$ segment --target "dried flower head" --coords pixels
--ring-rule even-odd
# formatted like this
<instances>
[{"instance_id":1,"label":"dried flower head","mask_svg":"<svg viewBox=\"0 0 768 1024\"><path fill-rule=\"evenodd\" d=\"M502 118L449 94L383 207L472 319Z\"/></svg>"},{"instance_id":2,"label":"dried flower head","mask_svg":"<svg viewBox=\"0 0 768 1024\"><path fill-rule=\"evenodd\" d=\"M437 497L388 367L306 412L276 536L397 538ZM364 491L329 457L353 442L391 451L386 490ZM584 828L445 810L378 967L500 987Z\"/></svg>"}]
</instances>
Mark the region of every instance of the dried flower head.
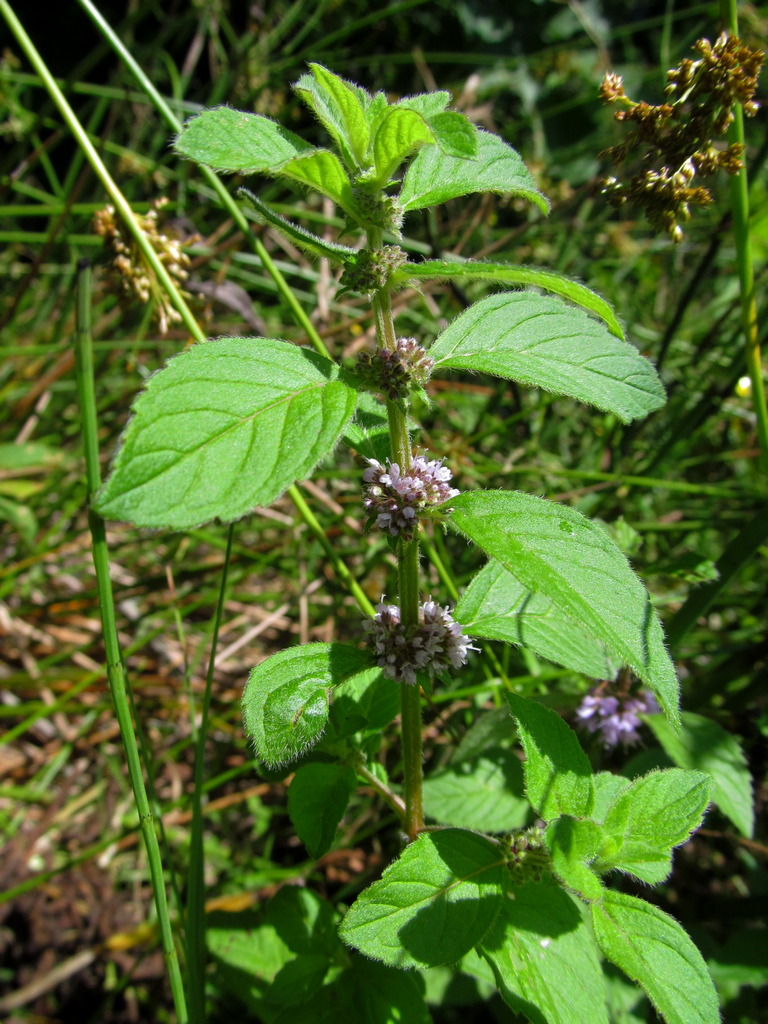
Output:
<instances>
[{"instance_id":1,"label":"dried flower head","mask_svg":"<svg viewBox=\"0 0 768 1024\"><path fill-rule=\"evenodd\" d=\"M577 720L588 732L595 733L599 732L606 747L611 748L620 745L627 747L638 743L640 739L638 731L642 723L638 715L646 713L657 713L659 708L655 698L648 690L642 690L637 696L631 697L627 695L604 695L598 690L590 693L585 696L576 711Z\"/></svg>"},{"instance_id":2,"label":"dried flower head","mask_svg":"<svg viewBox=\"0 0 768 1024\"><path fill-rule=\"evenodd\" d=\"M376 607L376 615L364 622L368 645L372 649L385 676L399 682L416 685L418 672L425 672L433 677L442 675L452 669L460 669L466 662L468 651L473 648L468 637L463 634L461 625L454 621L447 607L443 607L430 600L419 607L419 624L408 629L402 625L399 606L380 602Z\"/></svg>"},{"instance_id":3,"label":"dried flower head","mask_svg":"<svg viewBox=\"0 0 768 1024\"><path fill-rule=\"evenodd\" d=\"M744 45L737 37L722 34L713 45L706 39L699 39L694 47L700 56L698 60L687 59L667 73L666 102L657 106L634 101L626 95L620 76L610 72L601 84L600 95L604 101L621 105L614 118L632 126L623 142L604 153L617 167L640 153L642 166L624 182L614 175L601 180L601 190L611 203L617 207L629 201L642 207L653 228L667 231L676 242L683 238L681 224L689 219L691 207L709 205L713 200L708 188L694 184L694 178L712 175L719 169L733 175L741 169L742 147L738 144L725 145L717 140L724 135L733 119L733 104L743 103L745 115L751 116L759 109L753 98L765 53Z\"/></svg>"},{"instance_id":4,"label":"dried flower head","mask_svg":"<svg viewBox=\"0 0 768 1024\"><path fill-rule=\"evenodd\" d=\"M434 360L427 356L426 351L412 338L397 338L394 350L383 347L377 348L373 353L363 352L358 356L356 372L371 388L383 393L392 401L403 398L416 388L423 387L428 381L434 366Z\"/></svg>"},{"instance_id":5,"label":"dried flower head","mask_svg":"<svg viewBox=\"0 0 768 1024\"><path fill-rule=\"evenodd\" d=\"M372 458L363 474L364 481L368 485L364 493L363 504L369 519L393 536L401 536L406 540L412 539L417 529L420 516L460 493L448 485L453 476L440 460L427 460L426 456L416 455L412 460L411 467L404 472L398 463L387 460L386 468Z\"/></svg>"},{"instance_id":6,"label":"dried flower head","mask_svg":"<svg viewBox=\"0 0 768 1024\"><path fill-rule=\"evenodd\" d=\"M93 225L96 233L103 237L112 252L111 268L111 283L118 293L144 303L153 300L153 314L161 333L165 333L171 323L181 321L180 313L171 305L168 295L145 260L135 241L116 214L113 206L109 205L94 215ZM168 201L166 197L153 201L151 210L145 215L134 214L136 221L171 278L179 285L188 278L189 256L183 250L183 241L160 231L158 225L158 212Z\"/></svg>"}]
</instances>

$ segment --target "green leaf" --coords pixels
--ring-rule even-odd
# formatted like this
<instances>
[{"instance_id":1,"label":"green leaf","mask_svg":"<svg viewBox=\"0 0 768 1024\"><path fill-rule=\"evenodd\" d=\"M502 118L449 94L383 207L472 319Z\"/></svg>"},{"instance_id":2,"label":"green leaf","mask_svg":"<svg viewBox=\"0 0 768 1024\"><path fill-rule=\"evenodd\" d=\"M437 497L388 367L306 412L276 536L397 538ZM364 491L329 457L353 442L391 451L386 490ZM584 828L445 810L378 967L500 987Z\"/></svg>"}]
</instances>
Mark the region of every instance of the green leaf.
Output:
<instances>
[{"instance_id":1,"label":"green leaf","mask_svg":"<svg viewBox=\"0 0 768 1024\"><path fill-rule=\"evenodd\" d=\"M351 182L337 156L329 150L318 149L306 154L299 155L282 166L278 173L312 188L331 199L358 223L362 223L363 215L354 199Z\"/></svg>"},{"instance_id":2,"label":"green leaf","mask_svg":"<svg viewBox=\"0 0 768 1024\"><path fill-rule=\"evenodd\" d=\"M400 709L400 694L398 685L391 680L384 677L378 667L362 673L345 683L342 689L336 692L331 706L330 721L336 738L342 738L358 732L380 732L396 717Z\"/></svg>"},{"instance_id":3,"label":"green leaf","mask_svg":"<svg viewBox=\"0 0 768 1024\"><path fill-rule=\"evenodd\" d=\"M576 817L589 815L594 800L590 762L573 732L557 713L536 702L508 692L507 697L517 722L520 738L526 757L524 771L527 796L537 813L548 821L562 814L568 814Z\"/></svg>"},{"instance_id":4,"label":"green leaf","mask_svg":"<svg viewBox=\"0 0 768 1024\"><path fill-rule=\"evenodd\" d=\"M606 890L602 902L591 905L592 919L596 937L605 956L642 987L667 1024L719 1024L720 1018L717 995L705 963L698 950L679 923L658 908L634 897Z\"/></svg>"},{"instance_id":5,"label":"green leaf","mask_svg":"<svg viewBox=\"0 0 768 1024\"><path fill-rule=\"evenodd\" d=\"M624 339L624 332L611 306L602 298L584 285L554 272L504 263L452 259L451 261L441 260L428 260L421 263L406 263L394 273L391 280L394 287L423 280L483 280L535 287L569 300L605 322L612 334L619 338Z\"/></svg>"},{"instance_id":6,"label":"green leaf","mask_svg":"<svg viewBox=\"0 0 768 1024\"><path fill-rule=\"evenodd\" d=\"M434 134L422 115L413 110L396 106L390 108L380 122L373 144L373 153L376 170L376 182L382 185L389 181L393 173L407 157L424 145L434 143Z\"/></svg>"},{"instance_id":7,"label":"green leaf","mask_svg":"<svg viewBox=\"0 0 768 1024\"><path fill-rule=\"evenodd\" d=\"M651 605L649 595L608 533L574 510L521 492L471 491L451 499L449 523L502 563L523 585L550 598L559 611L574 620L595 639L605 644L609 652L626 664L653 690L664 712L677 724L678 685L674 668L665 648L662 627Z\"/></svg>"},{"instance_id":8,"label":"green leaf","mask_svg":"<svg viewBox=\"0 0 768 1024\"><path fill-rule=\"evenodd\" d=\"M490 747L482 757L451 763L445 768L429 776L423 783L424 810L427 816L442 824L473 829L488 833L499 833L523 826L528 818L529 806L523 795L523 776L520 761L511 750Z\"/></svg>"},{"instance_id":9,"label":"green leaf","mask_svg":"<svg viewBox=\"0 0 768 1024\"><path fill-rule=\"evenodd\" d=\"M498 136L477 130L477 158L471 161L447 155L437 146L427 146L418 153L406 172L399 200L405 211L420 209L473 193L482 192L509 193L529 199L545 213L549 210L549 202L537 188L533 179L518 153Z\"/></svg>"},{"instance_id":10,"label":"green leaf","mask_svg":"<svg viewBox=\"0 0 768 1024\"><path fill-rule=\"evenodd\" d=\"M358 673L371 667L371 658L366 652L341 644L308 644L283 650L256 666L250 673L243 696L244 730L253 742L257 756L268 765L274 766L293 759L317 742L325 727L328 716L328 695L331 689Z\"/></svg>"},{"instance_id":11,"label":"green leaf","mask_svg":"<svg viewBox=\"0 0 768 1024\"><path fill-rule=\"evenodd\" d=\"M110 476L97 497L96 508L103 517L128 520L138 526L186 529L217 518L226 521L238 519L258 505L268 505L297 480L307 477L319 460L333 449L353 413L358 396L338 379L339 369L328 360L284 341L256 338L229 338L197 345L171 359L163 370L153 376L133 406L133 417L127 426Z\"/></svg>"},{"instance_id":12,"label":"green leaf","mask_svg":"<svg viewBox=\"0 0 768 1024\"><path fill-rule=\"evenodd\" d=\"M711 779L701 772L678 769L670 769L651 773L634 781L620 793L605 817L604 830L609 836L594 867L599 871L618 870L626 872L650 884L658 884L666 878L671 868L670 850L683 843L700 824L709 802Z\"/></svg>"},{"instance_id":13,"label":"green leaf","mask_svg":"<svg viewBox=\"0 0 768 1024\"><path fill-rule=\"evenodd\" d=\"M349 910L340 928L341 939L367 956L401 968L437 966L456 962L481 939L491 924L500 904L504 861L498 847L476 833L455 829L448 829L420 835L383 874L382 878L364 891Z\"/></svg>"},{"instance_id":14,"label":"green leaf","mask_svg":"<svg viewBox=\"0 0 768 1024\"><path fill-rule=\"evenodd\" d=\"M568 816L562 816L549 823L545 833L545 840L550 852L552 870L562 883L586 901L593 901L601 898L603 891L602 883L590 866L595 859L603 840L603 829L595 822L587 819L581 820Z\"/></svg>"},{"instance_id":15,"label":"green leaf","mask_svg":"<svg viewBox=\"0 0 768 1024\"><path fill-rule=\"evenodd\" d=\"M422 994L423 984L418 974L404 972L364 957L352 956L350 969L341 976L341 982L344 986L347 1001L346 1012L338 1013L333 1020L334 1024L349 1022L356 1024L431 1024L432 1019Z\"/></svg>"},{"instance_id":16,"label":"green leaf","mask_svg":"<svg viewBox=\"0 0 768 1024\"><path fill-rule=\"evenodd\" d=\"M358 258L358 251L350 247L323 239L279 214L245 188L239 188L237 194L246 198L255 211L258 223L270 225L301 248L305 252L314 257L323 257L334 263L343 265Z\"/></svg>"},{"instance_id":17,"label":"green leaf","mask_svg":"<svg viewBox=\"0 0 768 1024\"><path fill-rule=\"evenodd\" d=\"M310 763L298 768L291 783L288 793L288 811L297 834L314 858L318 859L330 849L352 793L356 786L356 774L350 767L338 764Z\"/></svg>"},{"instance_id":18,"label":"green leaf","mask_svg":"<svg viewBox=\"0 0 768 1024\"><path fill-rule=\"evenodd\" d=\"M456 111L444 111L428 118L428 123L437 144L444 153L450 156L466 159L474 159L478 153L478 132L466 116Z\"/></svg>"},{"instance_id":19,"label":"green leaf","mask_svg":"<svg viewBox=\"0 0 768 1024\"><path fill-rule=\"evenodd\" d=\"M397 102L396 107L410 109L416 111L426 118L430 118L445 111L452 98L447 91L436 91L403 98Z\"/></svg>"},{"instance_id":20,"label":"green leaf","mask_svg":"<svg viewBox=\"0 0 768 1024\"><path fill-rule=\"evenodd\" d=\"M265 996L275 977L293 958L293 954L271 925L263 923L262 915L252 910L234 913L217 912L207 915L206 942L215 969L214 978L221 990L229 993L261 1019Z\"/></svg>"},{"instance_id":21,"label":"green leaf","mask_svg":"<svg viewBox=\"0 0 768 1024\"><path fill-rule=\"evenodd\" d=\"M669 757L680 767L699 770L710 775L714 783L712 795L713 801L745 837L752 837L754 827L754 804L750 773L739 740L720 726L716 721L685 711L682 715L682 731L678 734L674 733L667 723L658 715L647 716L646 720Z\"/></svg>"},{"instance_id":22,"label":"green leaf","mask_svg":"<svg viewBox=\"0 0 768 1024\"><path fill-rule=\"evenodd\" d=\"M351 156L350 167L364 167L369 141L367 116L360 96L369 96L359 87L345 81L318 63L310 63L310 68L319 89L308 91L305 80L301 79L296 88L305 93L305 97L329 132L339 145L340 149Z\"/></svg>"},{"instance_id":23,"label":"green leaf","mask_svg":"<svg viewBox=\"0 0 768 1024\"><path fill-rule=\"evenodd\" d=\"M175 140L174 147L178 154L221 171L276 174L285 163L301 153L311 150L311 146L299 137L266 117L222 106L203 111L189 120Z\"/></svg>"},{"instance_id":24,"label":"green leaf","mask_svg":"<svg viewBox=\"0 0 768 1024\"><path fill-rule=\"evenodd\" d=\"M330 904L315 892L303 886L287 885L282 887L270 898L265 910L265 922L273 927L279 939L293 953L299 956L311 954L334 958L341 952L342 948L337 933L338 913Z\"/></svg>"},{"instance_id":25,"label":"green leaf","mask_svg":"<svg viewBox=\"0 0 768 1024\"><path fill-rule=\"evenodd\" d=\"M473 579L454 610L454 615L468 635L504 641L531 649L537 654L561 665L597 679L612 678L615 674L615 668L606 654L604 646L596 641L572 619L563 614L547 596L530 590L497 561L491 560Z\"/></svg>"},{"instance_id":26,"label":"green leaf","mask_svg":"<svg viewBox=\"0 0 768 1024\"><path fill-rule=\"evenodd\" d=\"M653 366L630 344L611 334L606 327L583 311L554 296L527 289L492 295L472 305L438 337L428 352L435 361L435 368L466 369L476 372L484 372L573 398L614 414L625 423L646 415L665 404L665 391Z\"/></svg>"},{"instance_id":27,"label":"green leaf","mask_svg":"<svg viewBox=\"0 0 768 1024\"><path fill-rule=\"evenodd\" d=\"M511 889L495 922L482 942L480 950L493 969L501 995L512 1009L522 1014L533 1024L608 1024L605 987L595 944L577 906L572 898L551 883L531 882Z\"/></svg>"},{"instance_id":28,"label":"green leaf","mask_svg":"<svg viewBox=\"0 0 768 1024\"><path fill-rule=\"evenodd\" d=\"M606 815L620 794L632 784L629 778L605 771L597 773L593 777L595 796L595 802L591 812L592 819L599 823L603 823Z\"/></svg>"}]
</instances>

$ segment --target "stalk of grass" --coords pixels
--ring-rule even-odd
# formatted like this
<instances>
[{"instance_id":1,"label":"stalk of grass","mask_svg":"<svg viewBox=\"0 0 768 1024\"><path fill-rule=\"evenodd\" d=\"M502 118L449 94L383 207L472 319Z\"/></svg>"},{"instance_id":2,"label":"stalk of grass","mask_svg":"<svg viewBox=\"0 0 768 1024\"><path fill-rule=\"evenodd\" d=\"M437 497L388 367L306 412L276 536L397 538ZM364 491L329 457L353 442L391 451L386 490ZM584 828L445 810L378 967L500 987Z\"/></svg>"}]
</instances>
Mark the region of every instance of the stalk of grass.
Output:
<instances>
[{"instance_id":1,"label":"stalk of grass","mask_svg":"<svg viewBox=\"0 0 768 1024\"><path fill-rule=\"evenodd\" d=\"M130 709L117 632L104 520L90 508L88 514L107 662L107 674L148 860L149 871L165 960L174 1004L179 1024L187 1024L188 1019L185 995L169 912L160 849L144 778ZM88 495L91 499L101 485L98 451L98 436L90 327L90 264L81 260L78 277L76 375L82 413L82 424Z\"/></svg>"},{"instance_id":2,"label":"stalk of grass","mask_svg":"<svg viewBox=\"0 0 768 1024\"><path fill-rule=\"evenodd\" d=\"M730 178L731 199L741 306L741 324L746 346L746 364L751 383L752 396L757 423L757 430L764 466L768 461L768 408L763 380L761 356L759 339L750 225L750 210L746 160L741 170ZM737 0L721 0L721 15L731 35L738 36ZM741 103L734 103L734 119L729 132L730 140L739 143L743 148L745 141L743 109Z\"/></svg>"}]
</instances>

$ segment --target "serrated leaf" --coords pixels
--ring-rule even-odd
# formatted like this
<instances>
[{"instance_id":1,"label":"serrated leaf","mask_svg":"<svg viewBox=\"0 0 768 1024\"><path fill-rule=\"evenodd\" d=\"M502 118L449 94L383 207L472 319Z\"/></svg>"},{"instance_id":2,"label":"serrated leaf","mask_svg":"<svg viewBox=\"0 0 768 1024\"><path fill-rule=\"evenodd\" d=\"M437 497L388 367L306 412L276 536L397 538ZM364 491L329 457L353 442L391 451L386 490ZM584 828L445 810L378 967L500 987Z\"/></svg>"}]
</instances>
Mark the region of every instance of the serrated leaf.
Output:
<instances>
[{"instance_id":1,"label":"serrated leaf","mask_svg":"<svg viewBox=\"0 0 768 1024\"><path fill-rule=\"evenodd\" d=\"M491 924L500 904L504 859L497 846L476 833L455 829L420 835L383 874L382 878L364 891L349 910L340 928L341 939L367 956L401 968L437 966L456 962L481 939Z\"/></svg>"},{"instance_id":2,"label":"serrated leaf","mask_svg":"<svg viewBox=\"0 0 768 1024\"><path fill-rule=\"evenodd\" d=\"M720 726L716 721L690 712L684 712L681 717L682 727L680 734L674 733L666 722L658 715L647 716L646 719L658 741L672 760L682 768L697 769L710 775L713 781L712 800L744 836L752 837L754 827L754 805L750 772L739 740Z\"/></svg>"},{"instance_id":3,"label":"serrated leaf","mask_svg":"<svg viewBox=\"0 0 768 1024\"><path fill-rule=\"evenodd\" d=\"M518 725L519 736L526 756L524 771L527 796L537 813L547 821L564 814L580 817L590 814L594 798L591 766L573 731L556 712L536 702L508 692L507 698Z\"/></svg>"},{"instance_id":4,"label":"serrated leaf","mask_svg":"<svg viewBox=\"0 0 768 1024\"><path fill-rule=\"evenodd\" d=\"M406 171L399 200L406 212L442 203L451 199L478 192L508 193L528 199L546 213L550 207L548 201L539 190L519 154L499 137L487 132L477 131L477 157L471 161L447 155L437 146L427 146L419 152Z\"/></svg>"},{"instance_id":5,"label":"serrated leaf","mask_svg":"<svg viewBox=\"0 0 768 1024\"><path fill-rule=\"evenodd\" d=\"M441 824L473 829L487 833L499 833L522 827L528 819L529 806L523 795L523 776L521 763L511 750L489 748L482 757L451 763L445 768L429 776L423 783L424 814Z\"/></svg>"},{"instance_id":6,"label":"serrated leaf","mask_svg":"<svg viewBox=\"0 0 768 1024\"><path fill-rule=\"evenodd\" d=\"M428 352L438 371L441 367L484 372L573 398L614 414L626 423L662 407L666 399L663 386L653 366L633 346L610 333L604 325L556 296L526 289L492 295L470 306L436 340Z\"/></svg>"},{"instance_id":7,"label":"serrated leaf","mask_svg":"<svg viewBox=\"0 0 768 1024\"><path fill-rule=\"evenodd\" d=\"M356 783L356 773L348 766L318 762L299 766L288 790L288 812L297 834L314 858L318 859L330 849Z\"/></svg>"},{"instance_id":8,"label":"serrated leaf","mask_svg":"<svg viewBox=\"0 0 768 1024\"><path fill-rule=\"evenodd\" d=\"M203 111L188 121L176 139L174 149L183 156L221 171L276 174L285 163L301 153L311 150L311 146L298 136L266 117L222 106Z\"/></svg>"},{"instance_id":9,"label":"serrated leaf","mask_svg":"<svg viewBox=\"0 0 768 1024\"><path fill-rule=\"evenodd\" d=\"M318 63L310 63L310 68L314 77L324 96L325 106L313 102L314 109L326 127L343 149L348 149L356 165L363 168L369 140L368 125L365 110L360 98L361 94L367 95L359 87L345 81Z\"/></svg>"},{"instance_id":10,"label":"serrated leaf","mask_svg":"<svg viewBox=\"0 0 768 1024\"><path fill-rule=\"evenodd\" d=\"M522 1014L533 1024L608 1024L605 986L594 942L573 899L554 885L542 882L531 882L512 889L492 927L482 942L480 950L493 969L501 995L512 1009Z\"/></svg>"},{"instance_id":11,"label":"serrated leaf","mask_svg":"<svg viewBox=\"0 0 768 1024\"><path fill-rule=\"evenodd\" d=\"M591 814L592 819L599 823L603 823L606 815L620 794L632 784L631 779L608 772L599 772L593 776L595 799Z\"/></svg>"},{"instance_id":12,"label":"serrated leaf","mask_svg":"<svg viewBox=\"0 0 768 1024\"><path fill-rule=\"evenodd\" d=\"M101 515L147 527L190 528L216 518L232 522L259 505L268 505L297 480L307 477L320 459L333 449L356 407L356 393L340 381L338 368L332 362L284 341L257 338L232 338L199 344L171 359L163 370L154 375L133 405L133 417L125 430L111 474L97 496L96 507Z\"/></svg>"},{"instance_id":13,"label":"serrated leaf","mask_svg":"<svg viewBox=\"0 0 768 1024\"><path fill-rule=\"evenodd\" d=\"M474 159L478 152L478 132L466 116L456 111L445 111L428 117L428 123L437 144L444 153L450 156L466 159Z\"/></svg>"},{"instance_id":14,"label":"serrated leaf","mask_svg":"<svg viewBox=\"0 0 768 1024\"><path fill-rule=\"evenodd\" d=\"M422 146L434 143L434 134L423 116L414 110L395 106L390 108L380 121L373 143L373 153L376 170L376 180L382 185L388 181L394 172L404 160Z\"/></svg>"},{"instance_id":15,"label":"serrated leaf","mask_svg":"<svg viewBox=\"0 0 768 1024\"><path fill-rule=\"evenodd\" d=\"M579 820L570 816L564 815L550 822L545 832L545 840L550 853L551 866L554 873L563 884L586 901L600 899L603 892L602 884L590 865L595 859L603 841L603 829L595 822L589 819Z\"/></svg>"},{"instance_id":16,"label":"serrated leaf","mask_svg":"<svg viewBox=\"0 0 768 1024\"><path fill-rule=\"evenodd\" d=\"M535 496L518 492L470 491L452 499L449 523L494 557L526 587L546 595L562 613L578 622L596 640L605 644L609 652L628 666L652 689L665 713L676 725L679 690L674 667L665 648L662 629L647 592L616 544L603 529L576 511Z\"/></svg>"},{"instance_id":17,"label":"serrated leaf","mask_svg":"<svg viewBox=\"0 0 768 1024\"><path fill-rule=\"evenodd\" d=\"M621 870L651 884L658 884L667 877L671 868L670 850L685 842L700 824L709 802L711 779L700 772L677 769L670 769L650 773L634 781L618 795L605 817L604 830L610 837L594 865L597 871Z\"/></svg>"},{"instance_id":18,"label":"serrated leaf","mask_svg":"<svg viewBox=\"0 0 768 1024\"><path fill-rule=\"evenodd\" d=\"M305 252L315 257L325 258L334 263L343 265L356 259L358 255L358 251L350 247L321 238L279 214L245 188L239 188L237 194L246 198L255 211L257 222L270 225L297 245Z\"/></svg>"},{"instance_id":19,"label":"serrated leaf","mask_svg":"<svg viewBox=\"0 0 768 1024\"><path fill-rule=\"evenodd\" d=\"M367 653L352 646L337 644L309 644L287 649L277 653L255 667L248 678L243 697L243 716L245 732L252 740L257 756L268 765L278 765L298 756L314 744L323 732L328 716L328 696L331 689L358 673L371 668L371 658Z\"/></svg>"},{"instance_id":20,"label":"serrated leaf","mask_svg":"<svg viewBox=\"0 0 768 1024\"><path fill-rule=\"evenodd\" d=\"M329 198L357 222L361 223L363 216L354 198L350 180L337 156L329 150L318 149L306 154L299 155L282 166L278 173L282 175L314 189Z\"/></svg>"},{"instance_id":21,"label":"serrated leaf","mask_svg":"<svg viewBox=\"0 0 768 1024\"><path fill-rule=\"evenodd\" d=\"M605 956L642 987L667 1024L720 1024L717 994L701 954L679 923L655 906L631 896L606 890L602 901L591 906L595 935Z\"/></svg>"},{"instance_id":22,"label":"serrated leaf","mask_svg":"<svg viewBox=\"0 0 768 1024\"><path fill-rule=\"evenodd\" d=\"M605 322L612 334L619 338L624 339L624 332L611 306L595 292L578 282L554 272L509 264L470 260L427 260L420 263L406 263L393 274L390 280L394 286L426 280L484 280L539 288L546 292L558 295L583 308Z\"/></svg>"},{"instance_id":23,"label":"serrated leaf","mask_svg":"<svg viewBox=\"0 0 768 1024\"><path fill-rule=\"evenodd\" d=\"M432 117L445 111L451 99L450 94L446 91L437 91L428 93L419 94L401 99L396 103L398 107L415 110L426 118Z\"/></svg>"},{"instance_id":24,"label":"serrated leaf","mask_svg":"<svg viewBox=\"0 0 768 1024\"><path fill-rule=\"evenodd\" d=\"M529 648L539 655L561 665L597 679L612 678L615 674L615 667L610 660L603 645L597 642L572 619L562 613L550 598L527 588L497 561L491 560L473 579L457 604L453 614L468 635L507 642Z\"/></svg>"}]
</instances>

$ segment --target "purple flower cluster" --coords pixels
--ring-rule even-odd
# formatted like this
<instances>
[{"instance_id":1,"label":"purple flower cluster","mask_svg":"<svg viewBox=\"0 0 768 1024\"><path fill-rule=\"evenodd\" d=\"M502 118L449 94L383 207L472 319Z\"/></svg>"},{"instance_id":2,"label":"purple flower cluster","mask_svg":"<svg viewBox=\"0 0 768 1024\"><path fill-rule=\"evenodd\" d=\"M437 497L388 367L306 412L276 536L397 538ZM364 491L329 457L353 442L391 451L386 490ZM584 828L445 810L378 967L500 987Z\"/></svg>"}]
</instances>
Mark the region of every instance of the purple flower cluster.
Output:
<instances>
[{"instance_id":1,"label":"purple flower cluster","mask_svg":"<svg viewBox=\"0 0 768 1024\"><path fill-rule=\"evenodd\" d=\"M468 637L463 634L461 625L454 621L447 607L443 607L430 600L419 608L419 624L408 631L401 625L399 606L378 603L374 617L364 622L364 628L368 635L367 642L373 650L386 677L413 685L417 683L417 673L422 670L432 676L440 675L451 668L458 669L466 663L468 650L473 649Z\"/></svg>"},{"instance_id":2,"label":"purple flower cluster","mask_svg":"<svg viewBox=\"0 0 768 1024\"><path fill-rule=\"evenodd\" d=\"M586 695L576 711L577 721L588 731L592 733L600 732L605 747L632 746L640 741L638 730L642 723L638 715L658 712L659 708L655 698L649 691L644 690L636 697L622 696L605 696L595 692Z\"/></svg>"},{"instance_id":3,"label":"purple flower cluster","mask_svg":"<svg viewBox=\"0 0 768 1024\"><path fill-rule=\"evenodd\" d=\"M379 528L386 530L393 536L401 535L406 541L412 539L417 527L419 513L430 507L435 507L459 494L458 490L447 485L453 474L438 460L429 461L423 456L415 456L409 469L403 472L398 464L388 460L386 468L375 460L369 460L369 465L362 477L368 486L362 502L370 520L374 520Z\"/></svg>"},{"instance_id":4,"label":"purple flower cluster","mask_svg":"<svg viewBox=\"0 0 768 1024\"><path fill-rule=\"evenodd\" d=\"M424 348L420 346L414 338L401 338L396 340L394 349L379 347L373 353L363 352L358 357L356 371L359 376L374 389L382 392L393 401L406 397L414 389L425 386L430 377L435 361L428 356Z\"/></svg>"}]
</instances>

